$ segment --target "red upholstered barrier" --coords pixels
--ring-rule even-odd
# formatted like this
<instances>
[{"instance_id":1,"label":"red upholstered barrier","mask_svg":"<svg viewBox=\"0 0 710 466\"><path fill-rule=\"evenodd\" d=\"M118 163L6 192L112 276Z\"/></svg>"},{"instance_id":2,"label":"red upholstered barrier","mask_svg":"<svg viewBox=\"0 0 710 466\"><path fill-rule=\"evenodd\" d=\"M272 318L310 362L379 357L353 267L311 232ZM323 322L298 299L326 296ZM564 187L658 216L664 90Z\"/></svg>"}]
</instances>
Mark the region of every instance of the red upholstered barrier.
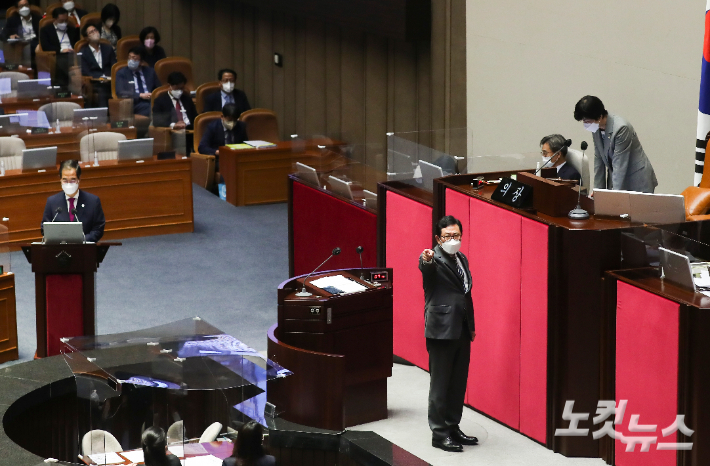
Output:
<instances>
[{"instance_id":1,"label":"red upholstered barrier","mask_svg":"<svg viewBox=\"0 0 710 466\"><path fill-rule=\"evenodd\" d=\"M616 401L628 400L622 426L615 426L617 431L630 436L657 436L658 443L673 443L677 441L677 433L663 438L661 430L674 423L678 409L677 391L678 387L679 317L679 304L619 281L617 285L616 348ZM676 450L656 451L656 445L651 445L649 452L639 452L640 446L636 445L634 454L625 452L627 445L616 439L615 444L615 465L620 466L668 466L676 464ZM639 424L657 424L657 432L629 432L629 422L633 414L640 415Z\"/></svg>"},{"instance_id":2,"label":"red upholstered barrier","mask_svg":"<svg viewBox=\"0 0 710 466\"><path fill-rule=\"evenodd\" d=\"M472 346L472 363L470 367L466 403L515 429L519 429L520 409L520 335L521 317L520 308L521 264L521 216L483 201L470 198L470 217L476 228L469 228L469 258L472 264L473 284L472 291L475 313L477 337Z\"/></svg>"},{"instance_id":3,"label":"red upholstered barrier","mask_svg":"<svg viewBox=\"0 0 710 466\"><path fill-rule=\"evenodd\" d=\"M548 225L522 217L521 287L520 360L520 431L541 443L546 443L547 393L547 323L548 303L547 299L548 287Z\"/></svg>"},{"instance_id":4,"label":"red upholstered barrier","mask_svg":"<svg viewBox=\"0 0 710 466\"><path fill-rule=\"evenodd\" d=\"M376 267L377 222L376 215L365 210L296 181L293 181L293 236L294 270L295 276L309 273L327 258L335 247L343 249L340 255L334 257L325 264L324 269L329 270L356 267L360 265L360 260L356 250L357 246L363 246L364 250L362 256L364 267Z\"/></svg>"},{"instance_id":5,"label":"red upholstered barrier","mask_svg":"<svg viewBox=\"0 0 710 466\"><path fill-rule=\"evenodd\" d=\"M65 275L47 275L46 280L46 304L47 326L47 356L59 355L59 338L79 336L84 335L83 322L83 282L81 274L67 274Z\"/></svg>"},{"instance_id":6,"label":"red upholstered barrier","mask_svg":"<svg viewBox=\"0 0 710 466\"><path fill-rule=\"evenodd\" d=\"M461 221L463 230L461 249L461 251L465 256L471 260L469 256L470 233L469 196L457 192L447 188L446 191L446 215L452 215ZM473 268L473 264L469 263L470 267Z\"/></svg>"},{"instance_id":7,"label":"red upholstered barrier","mask_svg":"<svg viewBox=\"0 0 710 466\"><path fill-rule=\"evenodd\" d=\"M387 242L386 251L386 264L393 269L393 316L394 332L393 336L394 354L403 358L428 371L428 354L426 350L424 334L424 297L421 274L418 268L418 258L422 251L432 246L432 233L431 224L432 208L387 190L386 231Z\"/></svg>"}]
</instances>

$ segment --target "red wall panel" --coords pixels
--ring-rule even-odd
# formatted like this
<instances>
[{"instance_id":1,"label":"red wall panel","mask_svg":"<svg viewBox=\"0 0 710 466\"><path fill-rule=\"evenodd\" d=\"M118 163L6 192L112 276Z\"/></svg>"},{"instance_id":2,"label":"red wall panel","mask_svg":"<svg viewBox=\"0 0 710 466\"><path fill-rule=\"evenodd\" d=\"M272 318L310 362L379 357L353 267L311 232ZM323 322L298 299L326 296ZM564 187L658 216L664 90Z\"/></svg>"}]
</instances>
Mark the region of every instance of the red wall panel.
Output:
<instances>
[{"instance_id":1,"label":"red wall panel","mask_svg":"<svg viewBox=\"0 0 710 466\"><path fill-rule=\"evenodd\" d=\"M80 336L84 335L83 318L83 279L81 274L53 274L46 277L46 294L47 356L52 356L60 354L60 338Z\"/></svg>"}]
</instances>

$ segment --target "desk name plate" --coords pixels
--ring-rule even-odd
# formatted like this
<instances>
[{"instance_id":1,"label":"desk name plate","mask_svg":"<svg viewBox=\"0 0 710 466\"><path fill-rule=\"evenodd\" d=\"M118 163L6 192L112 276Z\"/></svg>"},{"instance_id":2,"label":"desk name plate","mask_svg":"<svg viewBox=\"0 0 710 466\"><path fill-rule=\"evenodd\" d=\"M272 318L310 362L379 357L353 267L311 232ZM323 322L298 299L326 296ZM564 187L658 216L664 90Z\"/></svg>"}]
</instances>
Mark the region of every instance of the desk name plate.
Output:
<instances>
[{"instance_id":1,"label":"desk name plate","mask_svg":"<svg viewBox=\"0 0 710 466\"><path fill-rule=\"evenodd\" d=\"M505 177L500 182L491 196L491 199L516 208L524 208L532 206L532 200L533 188L530 186L513 179Z\"/></svg>"}]
</instances>

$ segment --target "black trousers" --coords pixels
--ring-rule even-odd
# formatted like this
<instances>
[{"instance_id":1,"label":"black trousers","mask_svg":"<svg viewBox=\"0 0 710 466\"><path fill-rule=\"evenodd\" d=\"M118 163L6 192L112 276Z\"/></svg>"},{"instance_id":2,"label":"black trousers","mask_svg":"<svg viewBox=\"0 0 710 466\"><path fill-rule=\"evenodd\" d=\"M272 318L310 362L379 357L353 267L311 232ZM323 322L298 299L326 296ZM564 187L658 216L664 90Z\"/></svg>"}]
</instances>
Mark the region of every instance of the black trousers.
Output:
<instances>
[{"instance_id":1,"label":"black trousers","mask_svg":"<svg viewBox=\"0 0 710 466\"><path fill-rule=\"evenodd\" d=\"M465 326L458 340L426 339L426 345L429 356L430 386L428 404L428 420L433 439L442 440L450 435L450 431L457 428L461 420L468 376L471 342Z\"/></svg>"}]
</instances>

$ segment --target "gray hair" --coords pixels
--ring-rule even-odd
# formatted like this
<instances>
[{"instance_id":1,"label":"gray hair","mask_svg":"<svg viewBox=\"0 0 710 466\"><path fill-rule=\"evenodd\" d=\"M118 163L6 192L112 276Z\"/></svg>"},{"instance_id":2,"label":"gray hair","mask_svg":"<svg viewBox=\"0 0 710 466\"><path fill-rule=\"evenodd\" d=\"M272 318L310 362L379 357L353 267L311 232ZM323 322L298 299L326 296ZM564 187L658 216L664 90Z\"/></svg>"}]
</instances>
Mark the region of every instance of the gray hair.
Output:
<instances>
[{"instance_id":1,"label":"gray hair","mask_svg":"<svg viewBox=\"0 0 710 466\"><path fill-rule=\"evenodd\" d=\"M540 142L540 146L543 146L546 142L553 153L560 151L563 156L566 156L567 152L567 147L565 146L566 140L562 135L558 134L554 134L543 137Z\"/></svg>"}]
</instances>

